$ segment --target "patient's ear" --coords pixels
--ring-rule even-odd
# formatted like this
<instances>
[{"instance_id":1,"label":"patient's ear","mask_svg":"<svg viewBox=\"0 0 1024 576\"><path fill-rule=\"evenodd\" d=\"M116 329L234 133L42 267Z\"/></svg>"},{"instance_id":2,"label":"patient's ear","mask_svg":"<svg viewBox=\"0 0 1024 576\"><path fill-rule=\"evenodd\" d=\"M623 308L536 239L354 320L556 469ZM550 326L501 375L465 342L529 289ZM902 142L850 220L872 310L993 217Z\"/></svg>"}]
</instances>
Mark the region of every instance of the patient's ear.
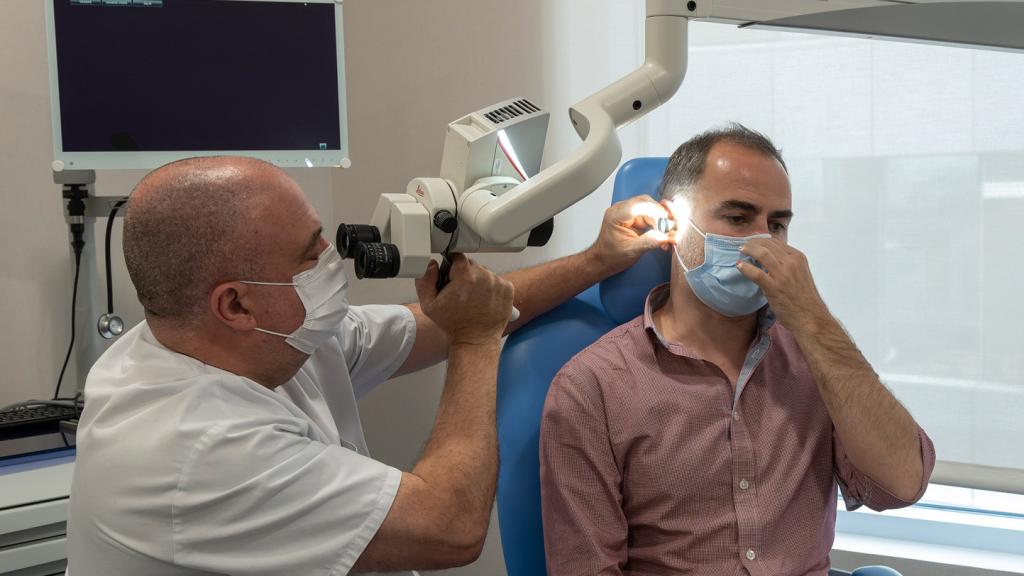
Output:
<instances>
[{"instance_id":1,"label":"patient's ear","mask_svg":"<svg viewBox=\"0 0 1024 576\"><path fill-rule=\"evenodd\" d=\"M660 202L661 206L666 210L672 223L674 224L673 228L678 228L680 216L676 212L676 202L671 201L662 199Z\"/></svg>"},{"instance_id":2,"label":"patient's ear","mask_svg":"<svg viewBox=\"0 0 1024 576\"><path fill-rule=\"evenodd\" d=\"M659 202L661 206L665 208L668 213L674 218L674 215L671 202L662 198Z\"/></svg>"},{"instance_id":3,"label":"patient's ear","mask_svg":"<svg viewBox=\"0 0 1024 576\"><path fill-rule=\"evenodd\" d=\"M662 204L669 213L678 227L690 219L692 212L691 200L682 194L678 194L669 200L661 200Z\"/></svg>"}]
</instances>

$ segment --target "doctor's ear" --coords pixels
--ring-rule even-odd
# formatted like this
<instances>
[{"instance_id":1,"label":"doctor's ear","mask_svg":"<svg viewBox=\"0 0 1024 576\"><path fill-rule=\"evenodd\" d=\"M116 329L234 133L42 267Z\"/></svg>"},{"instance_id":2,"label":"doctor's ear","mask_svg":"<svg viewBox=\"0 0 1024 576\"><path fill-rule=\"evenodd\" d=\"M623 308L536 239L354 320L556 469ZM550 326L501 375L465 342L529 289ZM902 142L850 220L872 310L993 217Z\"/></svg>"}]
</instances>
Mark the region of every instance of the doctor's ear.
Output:
<instances>
[{"instance_id":1,"label":"doctor's ear","mask_svg":"<svg viewBox=\"0 0 1024 576\"><path fill-rule=\"evenodd\" d=\"M256 326L256 322L251 310L252 303L248 297L249 287L237 282L225 282L214 287L210 294L208 303L211 314L220 321L234 329L242 331L253 330Z\"/></svg>"}]
</instances>

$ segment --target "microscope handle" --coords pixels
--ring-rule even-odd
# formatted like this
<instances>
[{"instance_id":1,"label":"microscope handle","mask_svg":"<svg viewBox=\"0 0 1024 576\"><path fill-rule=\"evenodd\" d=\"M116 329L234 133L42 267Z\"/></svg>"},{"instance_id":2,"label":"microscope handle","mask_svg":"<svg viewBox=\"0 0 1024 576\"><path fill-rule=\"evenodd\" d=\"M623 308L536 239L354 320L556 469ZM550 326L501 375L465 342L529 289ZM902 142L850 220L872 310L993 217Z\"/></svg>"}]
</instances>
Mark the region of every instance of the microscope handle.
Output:
<instances>
[{"instance_id":1,"label":"microscope handle","mask_svg":"<svg viewBox=\"0 0 1024 576\"><path fill-rule=\"evenodd\" d=\"M437 279L435 287L438 294L450 281L450 272L452 264L450 259L446 255L442 255L442 261L440 265Z\"/></svg>"},{"instance_id":2,"label":"microscope handle","mask_svg":"<svg viewBox=\"0 0 1024 576\"><path fill-rule=\"evenodd\" d=\"M437 292L440 292L450 281L451 260L446 255L442 255L442 261L440 265L436 286ZM509 322L514 322L520 318L520 311L513 306L510 317Z\"/></svg>"}]
</instances>

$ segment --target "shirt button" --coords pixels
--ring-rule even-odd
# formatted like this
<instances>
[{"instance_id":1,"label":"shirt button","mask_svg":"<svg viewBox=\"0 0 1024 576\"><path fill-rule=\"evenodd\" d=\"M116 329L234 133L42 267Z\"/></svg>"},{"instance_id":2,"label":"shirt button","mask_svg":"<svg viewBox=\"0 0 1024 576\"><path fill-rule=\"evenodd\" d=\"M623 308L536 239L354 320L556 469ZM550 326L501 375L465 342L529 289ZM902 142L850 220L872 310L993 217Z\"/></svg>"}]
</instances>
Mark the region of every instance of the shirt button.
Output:
<instances>
[{"instance_id":1,"label":"shirt button","mask_svg":"<svg viewBox=\"0 0 1024 576\"><path fill-rule=\"evenodd\" d=\"M749 548L746 552L746 557L747 559L752 561L756 559L756 554L754 550L750 549Z\"/></svg>"},{"instance_id":2,"label":"shirt button","mask_svg":"<svg viewBox=\"0 0 1024 576\"><path fill-rule=\"evenodd\" d=\"M750 486L750 484L747 479L741 479L740 483L739 481L739 486L741 490L747 490Z\"/></svg>"},{"instance_id":3,"label":"shirt button","mask_svg":"<svg viewBox=\"0 0 1024 576\"><path fill-rule=\"evenodd\" d=\"M733 411L732 413L732 417L734 421L739 421L740 417L737 411Z\"/></svg>"}]
</instances>

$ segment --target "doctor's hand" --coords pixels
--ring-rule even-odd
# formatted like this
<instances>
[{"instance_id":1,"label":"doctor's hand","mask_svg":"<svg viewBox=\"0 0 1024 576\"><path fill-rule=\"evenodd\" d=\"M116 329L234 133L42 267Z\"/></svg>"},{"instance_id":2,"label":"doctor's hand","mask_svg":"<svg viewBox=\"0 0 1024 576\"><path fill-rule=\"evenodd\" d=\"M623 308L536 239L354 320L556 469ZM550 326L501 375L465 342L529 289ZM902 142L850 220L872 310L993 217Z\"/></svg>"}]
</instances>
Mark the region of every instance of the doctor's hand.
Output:
<instances>
[{"instance_id":1,"label":"doctor's hand","mask_svg":"<svg viewBox=\"0 0 1024 576\"><path fill-rule=\"evenodd\" d=\"M514 289L511 283L461 254L455 254L452 258L449 283L439 294L435 288L439 271L437 263L432 261L423 277L416 281L416 287L423 312L446 333L451 344L480 344L500 342L511 314Z\"/></svg>"},{"instance_id":2,"label":"doctor's hand","mask_svg":"<svg viewBox=\"0 0 1024 576\"><path fill-rule=\"evenodd\" d=\"M588 251L599 265L609 275L620 272L633 264L646 252L655 248L667 249L671 247L671 239L665 234L657 230L657 219L670 218L667 210L650 196L642 195L613 204L605 213L598 239Z\"/></svg>"},{"instance_id":3,"label":"doctor's hand","mask_svg":"<svg viewBox=\"0 0 1024 576\"><path fill-rule=\"evenodd\" d=\"M814 283L806 257L802 252L775 239L752 239L740 248L741 252L753 258L762 266L763 270L746 262L741 261L736 265L742 274L760 286L780 323L795 333L812 331L832 318Z\"/></svg>"}]
</instances>

